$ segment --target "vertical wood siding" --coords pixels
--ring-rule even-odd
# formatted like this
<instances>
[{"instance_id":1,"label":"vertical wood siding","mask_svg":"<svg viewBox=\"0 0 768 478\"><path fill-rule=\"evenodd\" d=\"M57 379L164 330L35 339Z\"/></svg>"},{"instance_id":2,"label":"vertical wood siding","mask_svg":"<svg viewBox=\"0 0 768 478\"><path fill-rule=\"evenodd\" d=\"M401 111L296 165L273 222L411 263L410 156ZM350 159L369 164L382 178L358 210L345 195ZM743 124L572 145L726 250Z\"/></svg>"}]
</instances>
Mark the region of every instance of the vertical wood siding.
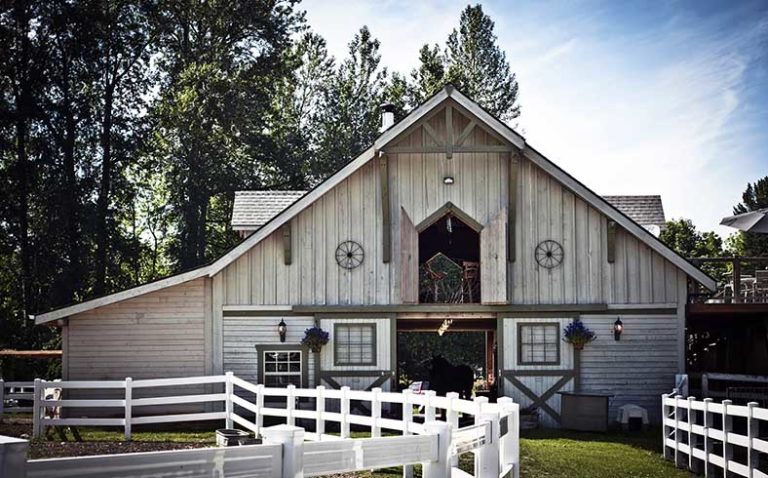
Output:
<instances>
[{"instance_id":1,"label":"vertical wood siding","mask_svg":"<svg viewBox=\"0 0 768 478\"><path fill-rule=\"evenodd\" d=\"M672 315L622 315L621 319L624 325L624 331L620 341L615 341L613 335L613 324L616 316L582 316L583 323L597 333L597 339L586 347L581 353L581 384L583 390L605 390L616 395L609 403L611 421L615 418L620 406L631 403L646 408L652 421L658 422L660 418L659 396L664 393L670 393L675 383L675 375L678 371L678 327L683 319Z\"/></svg>"},{"instance_id":2,"label":"vertical wood siding","mask_svg":"<svg viewBox=\"0 0 768 478\"><path fill-rule=\"evenodd\" d=\"M314 380L315 364L315 354L303 349L300 343L306 329L315 325L313 316L301 317L239 317L225 316L223 320L223 362L224 370L233 372L236 376L253 383L257 383L261 357L257 354L256 345L275 345L280 346L295 345L296 349L308 355L308 365L307 376L309 383L303 385L307 387L315 386ZM280 342L277 332L277 325L283 318L288 325L285 342Z\"/></svg>"},{"instance_id":3,"label":"vertical wood siding","mask_svg":"<svg viewBox=\"0 0 768 478\"><path fill-rule=\"evenodd\" d=\"M223 271L223 303L231 305L264 304L321 304L340 305L397 304L403 301L400 266L402 259L401 207L416 226L449 201L486 227L507 205L509 152L455 153L450 161L444 153L388 154L389 166L392 256L391 263L382 262L381 189L378 160L368 163L291 220L293 261L291 265L284 265L282 231L278 231L258 244ZM502 299L515 304L577 304L600 303L630 304L673 303L678 302L678 275L683 275L675 266L619 227L616 236L616 261L608 264L606 234L607 218L531 162L521 157L517 193L515 261L507 264L506 291L482 292L488 303ZM366 251L362 266L350 271L338 266L333 255L337 245L346 240L358 241ZM565 255L562 265L551 270L539 267L533 255L537 244L549 238L563 245ZM395 146L432 145L419 128L394 141ZM464 144L499 145L498 140L478 126ZM458 137L470 119L454 111L454 137ZM428 120L438 135L445 135L445 121L440 113ZM450 173L456 179L453 185L443 185L442 178ZM499 240L492 244L501 254L507 240Z\"/></svg>"}]
</instances>

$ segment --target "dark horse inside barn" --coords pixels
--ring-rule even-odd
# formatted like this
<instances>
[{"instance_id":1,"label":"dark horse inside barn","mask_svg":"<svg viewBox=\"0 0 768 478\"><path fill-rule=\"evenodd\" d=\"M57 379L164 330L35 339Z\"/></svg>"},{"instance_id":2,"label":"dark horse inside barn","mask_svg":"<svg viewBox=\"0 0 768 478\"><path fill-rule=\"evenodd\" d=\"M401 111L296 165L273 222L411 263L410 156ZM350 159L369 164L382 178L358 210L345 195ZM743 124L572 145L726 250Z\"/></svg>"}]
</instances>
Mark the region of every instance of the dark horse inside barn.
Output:
<instances>
[{"instance_id":1,"label":"dark horse inside barn","mask_svg":"<svg viewBox=\"0 0 768 478\"><path fill-rule=\"evenodd\" d=\"M461 399L471 399L474 380L474 372L468 365L453 365L440 355L433 356L432 361L429 380L431 389L435 391L437 395L444 396L449 392L458 392Z\"/></svg>"}]
</instances>

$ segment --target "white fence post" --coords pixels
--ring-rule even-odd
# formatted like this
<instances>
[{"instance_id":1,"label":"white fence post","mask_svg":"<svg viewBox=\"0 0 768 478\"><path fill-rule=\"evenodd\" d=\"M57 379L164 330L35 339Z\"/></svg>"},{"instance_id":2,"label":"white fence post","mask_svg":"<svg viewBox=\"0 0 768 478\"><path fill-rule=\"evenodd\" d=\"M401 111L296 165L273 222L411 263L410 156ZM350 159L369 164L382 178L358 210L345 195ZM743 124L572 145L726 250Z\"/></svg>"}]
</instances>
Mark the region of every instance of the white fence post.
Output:
<instances>
[{"instance_id":1,"label":"white fence post","mask_svg":"<svg viewBox=\"0 0 768 478\"><path fill-rule=\"evenodd\" d=\"M5 386L4 381L1 377L0 380L0 423L2 422L4 411L4 404Z\"/></svg>"},{"instance_id":2,"label":"white fence post","mask_svg":"<svg viewBox=\"0 0 768 478\"><path fill-rule=\"evenodd\" d=\"M128 376L125 380L125 393L124 397L125 403L124 408L125 412L124 419L124 436L126 441L131 441L132 429L131 423L132 417L132 378Z\"/></svg>"},{"instance_id":3,"label":"white fence post","mask_svg":"<svg viewBox=\"0 0 768 478\"><path fill-rule=\"evenodd\" d=\"M225 428L229 429L233 428L233 421L232 417L233 411L233 403L232 399L233 389L233 384L232 379L233 373L230 371L225 373Z\"/></svg>"},{"instance_id":4,"label":"white fence post","mask_svg":"<svg viewBox=\"0 0 768 478\"><path fill-rule=\"evenodd\" d=\"M754 409L759 404L755 402L751 402L747 404L747 438L748 442L747 453L748 478L753 478L754 474L754 470L758 468L759 460L759 454L753 450L753 440L759 436L759 421L754 418Z\"/></svg>"},{"instance_id":5,"label":"white fence post","mask_svg":"<svg viewBox=\"0 0 768 478\"><path fill-rule=\"evenodd\" d=\"M451 453L452 428L450 424L443 422L431 421L425 423L426 434L435 436L438 443L438 455L436 461L423 463L422 474L423 478L449 478L451 475L451 465L450 461Z\"/></svg>"},{"instance_id":6,"label":"white fence post","mask_svg":"<svg viewBox=\"0 0 768 478\"><path fill-rule=\"evenodd\" d=\"M402 392L403 398L402 413L403 435L411 435L411 424L413 420L413 407L411 398L412 390L408 389L404 389ZM409 478L413 477L413 466L409 465L405 465L403 468L403 478Z\"/></svg>"},{"instance_id":7,"label":"white fence post","mask_svg":"<svg viewBox=\"0 0 768 478\"><path fill-rule=\"evenodd\" d=\"M724 400L722 403L722 427L723 441L722 439L723 476L729 476L729 467L732 456L732 446L729 442L728 437L728 433L732 431L732 418L728 413L728 407L732 404L732 400Z\"/></svg>"},{"instance_id":8,"label":"white fence post","mask_svg":"<svg viewBox=\"0 0 768 478\"><path fill-rule=\"evenodd\" d=\"M350 414L350 400L348 395L351 387L346 386L342 386L341 389L342 396L341 401L341 421L340 426L341 428L340 433L342 439L349 438L350 434L350 427L348 419L348 415Z\"/></svg>"},{"instance_id":9,"label":"white fence post","mask_svg":"<svg viewBox=\"0 0 768 478\"><path fill-rule=\"evenodd\" d=\"M499 463L500 452L499 451L499 413L495 411L493 412L481 412L475 419L481 423L485 423L486 427L485 444L475 452L475 476L478 478L498 478L500 472Z\"/></svg>"},{"instance_id":10,"label":"white fence post","mask_svg":"<svg viewBox=\"0 0 768 478\"><path fill-rule=\"evenodd\" d=\"M380 424L381 412L381 405L380 394L383 390L379 387L376 387L371 390L372 394L371 407L371 417L372 421L371 428L371 437L381 437L381 428Z\"/></svg>"},{"instance_id":11,"label":"white fence post","mask_svg":"<svg viewBox=\"0 0 768 478\"><path fill-rule=\"evenodd\" d=\"M43 429L42 422L43 415L41 405L42 386L41 379L37 378L34 380L33 421L33 437L37 438L41 437Z\"/></svg>"},{"instance_id":12,"label":"white fence post","mask_svg":"<svg viewBox=\"0 0 768 478\"><path fill-rule=\"evenodd\" d=\"M0 477L25 477L27 473L26 467L27 463L27 453L28 443L26 440L4 436L0 436Z\"/></svg>"},{"instance_id":13,"label":"white fence post","mask_svg":"<svg viewBox=\"0 0 768 478\"><path fill-rule=\"evenodd\" d=\"M295 385L289 384L288 386L287 384L286 411L287 417L286 421L288 425L294 426L295 424L294 412L295 408Z\"/></svg>"},{"instance_id":14,"label":"white fence post","mask_svg":"<svg viewBox=\"0 0 768 478\"><path fill-rule=\"evenodd\" d=\"M504 436L500 437L500 465L502 470L507 466L513 466L513 477L518 478L520 473L519 458L519 405L514 403L512 399L508 397L499 397L497 402L501 410L500 420L506 419L507 425L507 432Z\"/></svg>"},{"instance_id":15,"label":"white fence post","mask_svg":"<svg viewBox=\"0 0 768 478\"><path fill-rule=\"evenodd\" d=\"M668 438L668 426L666 425L666 421L669 417L669 408L666 402L669 397L669 394L663 394L662 397L661 415L662 419L662 435L663 457L668 460L671 459L671 454L669 448L666 443L666 439Z\"/></svg>"},{"instance_id":16,"label":"white fence post","mask_svg":"<svg viewBox=\"0 0 768 478\"><path fill-rule=\"evenodd\" d=\"M258 384L256 387L256 410L254 419L255 423L256 431L256 438L261 434L261 430L263 427L263 415L262 410L264 407L264 388L265 388L263 384Z\"/></svg>"},{"instance_id":17,"label":"white fence post","mask_svg":"<svg viewBox=\"0 0 768 478\"><path fill-rule=\"evenodd\" d=\"M710 437L709 431L712 426L712 415L709 411L709 406L712 401L711 397L703 399L703 406L704 408L703 413L704 443L704 475L708 477L712 472L710 465L710 454L712 450L712 443Z\"/></svg>"},{"instance_id":18,"label":"white fence post","mask_svg":"<svg viewBox=\"0 0 768 478\"><path fill-rule=\"evenodd\" d=\"M693 402L695 401L695 397L690 396L687 398L687 402L688 410L687 408L688 440L689 451L688 456L688 469L692 471L695 469L697 459L694 456L694 449L698 442L698 435L693 432L693 426L695 423L695 413L693 407Z\"/></svg>"},{"instance_id":19,"label":"white fence post","mask_svg":"<svg viewBox=\"0 0 768 478\"><path fill-rule=\"evenodd\" d=\"M301 478L304 476L303 467L303 453L304 431L302 428L288 425L276 425L278 426L268 427L263 429L263 433L266 443L282 445L282 478Z\"/></svg>"},{"instance_id":20,"label":"white fence post","mask_svg":"<svg viewBox=\"0 0 768 478\"><path fill-rule=\"evenodd\" d=\"M426 422L430 422L435 420L435 406L432 404L433 402L432 398L436 396L436 391L432 390L425 391L426 399L425 412L425 416L424 420L426 424Z\"/></svg>"},{"instance_id":21,"label":"white fence post","mask_svg":"<svg viewBox=\"0 0 768 478\"><path fill-rule=\"evenodd\" d=\"M675 423L674 430L674 439L675 443L674 456L674 461L676 466L681 467L683 466L682 461L682 457L679 449L680 447L680 438L682 433L680 430L680 421L681 409L679 403L681 396L677 394L674 398L674 419Z\"/></svg>"},{"instance_id":22,"label":"white fence post","mask_svg":"<svg viewBox=\"0 0 768 478\"><path fill-rule=\"evenodd\" d=\"M455 392L450 392L445 395L449 400L449 406L446 412L446 420L451 426L454 431L459 428L459 414L455 407L454 402L459 399L459 394ZM451 459L451 465L454 467L458 466L458 456L453 456Z\"/></svg>"},{"instance_id":23,"label":"white fence post","mask_svg":"<svg viewBox=\"0 0 768 478\"><path fill-rule=\"evenodd\" d=\"M317 440L321 442L322 437L325 433L325 421L323 417L325 410L325 402L324 393L325 387L319 384L316 388L317 392L316 407L316 420L315 431L317 435Z\"/></svg>"}]
</instances>

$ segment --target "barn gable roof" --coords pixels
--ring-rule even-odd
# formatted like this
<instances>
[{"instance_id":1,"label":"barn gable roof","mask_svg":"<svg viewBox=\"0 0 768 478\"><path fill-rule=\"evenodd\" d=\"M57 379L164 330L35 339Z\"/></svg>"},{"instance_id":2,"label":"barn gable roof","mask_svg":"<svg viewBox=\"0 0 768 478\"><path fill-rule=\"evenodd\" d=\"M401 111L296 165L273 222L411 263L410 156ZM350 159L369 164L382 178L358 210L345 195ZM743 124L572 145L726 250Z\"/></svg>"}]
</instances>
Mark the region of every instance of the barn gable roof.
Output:
<instances>
[{"instance_id":1,"label":"barn gable roof","mask_svg":"<svg viewBox=\"0 0 768 478\"><path fill-rule=\"evenodd\" d=\"M273 191L239 191L235 192L231 223L234 230L243 231L255 230L262 226L304 195L307 191L289 190L275 190Z\"/></svg>"},{"instance_id":2,"label":"barn gable roof","mask_svg":"<svg viewBox=\"0 0 768 478\"><path fill-rule=\"evenodd\" d=\"M657 195L611 195L602 197L607 201L623 213L642 226L663 226L666 221L661 196Z\"/></svg>"},{"instance_id":3,"label":"barn gable roof","mask_svg":"<svg viewBox=\"0 0 768 478\"><path fill-rule=\"evenodd\" d=\"M202 276L214 276L294 217L371 160L393 140L447 100L451 99L474 115L503 139L518 148L521 154L584 200L683 271L690 277L711 290L715 290L717 282L667 246L640 225L563 170L526 143L525 139L507 125L493 116L452 86L448 85L379 136L370 147L323 182L302 196L232 249L215 261L192 271L97 299L56 310L35 317L36 323L44 323L166 287Z\"/></svg>"}]
</instances>

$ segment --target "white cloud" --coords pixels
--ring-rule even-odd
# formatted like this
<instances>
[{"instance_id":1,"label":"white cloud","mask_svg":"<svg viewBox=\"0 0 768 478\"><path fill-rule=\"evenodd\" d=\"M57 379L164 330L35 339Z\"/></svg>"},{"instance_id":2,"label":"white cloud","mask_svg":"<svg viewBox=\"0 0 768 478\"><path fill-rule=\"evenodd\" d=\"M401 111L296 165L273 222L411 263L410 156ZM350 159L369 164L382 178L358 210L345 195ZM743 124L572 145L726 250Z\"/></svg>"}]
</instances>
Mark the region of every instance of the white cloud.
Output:
<instances>
[{"instance_id":1,"label":"white cloud","mask_svg":"<svg viewBox=\"0 0 768 478\"><path fill-rule=\"evenodd\" d=\"M768 37L768 18L757 18L737 28L721 26L733 23L733 11L705 19L678 13L653 26L619 29L600 7L563 12L563 6L545 3L517 4L514 10L502 3L484 7L496 22L497 35L520 82L522 111L520 126L531 144L600 194L662 193L668 218L689 217L701 228L727 235L731 230L717 226L721 217L730 214L746 183L768 173L768 162L753 149L756 125L745 123L744 112L755 106L746 103L746 75ZM382 42L383 65L406 74L416 65L419 46L425 43L443 43L467 2L453 0L409 2L403 0L339 2L310 0L305 5L311 27L327 39L331 53L342 57L353 34L365 23Z\"/></svg>"}]
</instances>

